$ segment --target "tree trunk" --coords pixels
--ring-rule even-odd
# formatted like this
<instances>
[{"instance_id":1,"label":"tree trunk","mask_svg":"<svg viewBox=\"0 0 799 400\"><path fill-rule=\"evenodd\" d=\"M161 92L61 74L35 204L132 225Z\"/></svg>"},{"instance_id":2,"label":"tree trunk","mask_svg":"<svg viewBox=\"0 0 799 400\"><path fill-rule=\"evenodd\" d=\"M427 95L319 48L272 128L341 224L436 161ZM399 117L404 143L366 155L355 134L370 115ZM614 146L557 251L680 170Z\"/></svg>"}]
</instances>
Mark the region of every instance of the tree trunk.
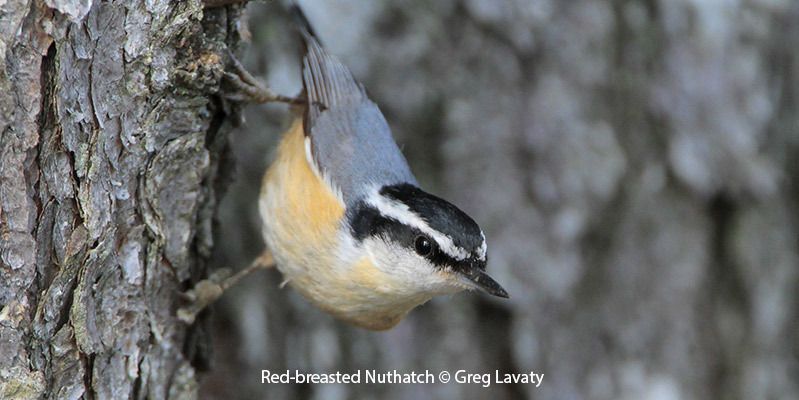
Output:
<instances>
[{"instance_id":1,"label":"tree trunk","mask_svg":"<svg viewBox=\"0 0 799 400\"><path fill-rule=\"evenodd\" d=\"M216 96L226 58L224 48L239 44L239 6L203 10L201 0L172 1L11 0L0 3L0 264L0 399L73 398L194 398L198 390L196 369L204 364L208 354L202 328L180 324L174 316L180 293L204 274L212 243L212 216L220 194L227 144L227 112L233 110Z\"/></svg>"}]
</instances>

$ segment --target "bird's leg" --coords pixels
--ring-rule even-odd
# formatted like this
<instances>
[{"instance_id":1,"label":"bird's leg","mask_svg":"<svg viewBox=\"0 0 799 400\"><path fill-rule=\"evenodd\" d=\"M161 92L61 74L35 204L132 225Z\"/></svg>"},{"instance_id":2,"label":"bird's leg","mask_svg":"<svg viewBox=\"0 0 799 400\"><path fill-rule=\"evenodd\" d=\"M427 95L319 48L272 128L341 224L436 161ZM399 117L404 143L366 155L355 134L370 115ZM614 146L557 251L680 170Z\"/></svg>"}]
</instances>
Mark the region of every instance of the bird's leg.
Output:
<instances>
[{"instance_id":1,"label":"bird's leg","mask_svg":"<svg viewBox=\"0 0 799 400\"><path fill-rule=\"evenodd\" d=\"M231 92L225 93L224 97L232 101L261 103L276 102L280 102L292 104L304 104L303 99L281 95L275 93L265 85L260 82L248 72L238 59L230 52L228 52L233 72L224 71L224 78L235 90Z\"/></svg>"},{"instance_id":2,"label":"bird's leg","mask_svg":"<svg viewBox=\"0 0 799 400\"><path fill-rule=\"evenodd\" d=\"M193 323L199 313L209 305L215 301L228 289L234 285L243 278L256 270L273 268L275 264L271 253L268 249L252 261L250 265L233 275L229 277L229 269L224 269L213 274L206 279L199 282L191 289L181 294L190 303L185 306L178 309L177 314L178 319L187 324Z\"/></svg>"}]
</instances>

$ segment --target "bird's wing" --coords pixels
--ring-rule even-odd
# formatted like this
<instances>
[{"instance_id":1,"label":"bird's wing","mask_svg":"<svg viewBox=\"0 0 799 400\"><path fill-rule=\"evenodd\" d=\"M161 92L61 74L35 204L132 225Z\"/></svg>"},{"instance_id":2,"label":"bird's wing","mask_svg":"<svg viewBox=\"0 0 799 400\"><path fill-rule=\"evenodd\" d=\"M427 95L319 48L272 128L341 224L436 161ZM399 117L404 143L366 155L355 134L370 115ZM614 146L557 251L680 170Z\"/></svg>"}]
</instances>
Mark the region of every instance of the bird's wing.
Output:
<instances>
[{"instance_id":1,"label":"bird's wing","mask_svg":"<svg viewBox=\"0 0 799 400\"><path fill-rule=\"evenodd\" d=\"M305 112L304 126L306 137L310 138L310 155L315 166L327 181L333 184L340 193L348 206L360 200L371 187L405 183L417 184L406 161L392 137L389 126L376 104L369 99L362 85L355 80L348 68L322 48L303 16L299 14L301 21L300 29L306 46L302 75L303 85L308 105Z\"/></svg>"}]
</instances>

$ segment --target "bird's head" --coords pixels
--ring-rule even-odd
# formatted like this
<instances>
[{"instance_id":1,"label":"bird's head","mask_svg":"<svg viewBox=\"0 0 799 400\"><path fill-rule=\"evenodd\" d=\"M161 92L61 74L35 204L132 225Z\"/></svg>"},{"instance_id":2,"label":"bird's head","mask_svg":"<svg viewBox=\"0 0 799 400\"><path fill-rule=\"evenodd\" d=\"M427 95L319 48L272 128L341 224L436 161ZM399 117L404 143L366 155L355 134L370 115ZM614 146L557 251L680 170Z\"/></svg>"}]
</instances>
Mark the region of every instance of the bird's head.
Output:
<instances>
[{"instance_id":1,"label":"bird's head","mask_svg":"<svg viewBox=\"0 0 799 400\"><path fill-rule=\"evenodd\" d=\"M507 298L507 292L486 273L487 248L483 232L474 220L451 203L425 192L412 184L399 184L376 189L348 213L350 229L359 247L365 251L379 270L392 281L388 286L409 295L432 295L452 293L467 289L476 289L492 295Z\"/></svg>"}]
</instances>

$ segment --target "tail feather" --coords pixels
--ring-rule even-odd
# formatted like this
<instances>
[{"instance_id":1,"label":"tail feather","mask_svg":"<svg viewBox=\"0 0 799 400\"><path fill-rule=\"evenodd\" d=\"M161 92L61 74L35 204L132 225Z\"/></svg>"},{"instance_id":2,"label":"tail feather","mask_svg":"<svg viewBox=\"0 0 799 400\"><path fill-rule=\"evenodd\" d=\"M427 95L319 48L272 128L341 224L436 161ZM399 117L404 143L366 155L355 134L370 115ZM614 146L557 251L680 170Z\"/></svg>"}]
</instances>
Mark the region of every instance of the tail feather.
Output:
<instances>
[{"instance_id":1,"label":"tail feather","mask_svg":"<svg viewBox=\"0 0 799 400\"><path fill-rule=\"evenodd\" d=\"M302 74L303 84L309 106L307 117L312 126L314 120L325 110L341 105L348 104L363 100L366 96L363 86L356 81L349 69L334 56L325 51L308 20L299 5L293 4L290 11L293 15L305 45L305 54L303 60L303 70Z\"/></svg>"},{"instance_id":2,"label":"tail feather","mask_svg":"<svg viewBox=\"0 0 799 400\"><path fill-rule=\"evenodd\" d=\"M319 42L318 36L316 34L312 26L303 11L298 4L292 2L288 10L294 20L294 22L298 29L305 39L309 38L313 38Z\"/></svg>"}]
</instances>

